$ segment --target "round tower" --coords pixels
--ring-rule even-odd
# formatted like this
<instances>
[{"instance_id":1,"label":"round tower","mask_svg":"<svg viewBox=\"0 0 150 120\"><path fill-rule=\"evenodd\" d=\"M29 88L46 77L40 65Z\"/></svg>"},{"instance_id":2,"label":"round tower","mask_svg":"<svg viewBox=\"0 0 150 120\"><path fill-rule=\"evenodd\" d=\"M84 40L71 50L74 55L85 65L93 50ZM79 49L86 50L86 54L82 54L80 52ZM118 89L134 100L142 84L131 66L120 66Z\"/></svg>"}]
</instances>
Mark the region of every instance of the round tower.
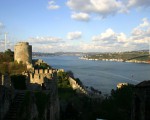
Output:
<instances>
[{"instance_id":1,"label":"round tower","mask_svg":"<svg viewBox=\"0 0 150 120\"><path fill-rule=\"evenodd\" d=\"M20 42L16 44L14 50L14 60L18 62L18 63L22 62L24 64L32 64L32 46L28 44L30 43L27 42Z\"/></svg>"}]
</instances>

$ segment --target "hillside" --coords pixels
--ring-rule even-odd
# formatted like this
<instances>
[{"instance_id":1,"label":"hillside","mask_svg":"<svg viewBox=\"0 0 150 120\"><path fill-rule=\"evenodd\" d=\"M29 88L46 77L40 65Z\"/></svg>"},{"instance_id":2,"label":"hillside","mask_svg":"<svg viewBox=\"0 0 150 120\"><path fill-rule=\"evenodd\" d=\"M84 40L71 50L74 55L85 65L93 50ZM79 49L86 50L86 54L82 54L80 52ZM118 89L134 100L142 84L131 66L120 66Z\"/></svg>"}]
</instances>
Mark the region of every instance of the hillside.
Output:
<instances>
[{"instance_id":1,"label":"hillside","mask_svg":"<svg viewBox=\"0 0 150 120\"><path fill-rule=\"evenodd\" d=\"M144 50L145 51L138 51L124 52L108 53L102 53L92 54L94 55L87 54L87 55L82 57L82 59L93 60L99 60L110 61L114 61L129 62L137 62L135 61L140 62L147 62L147 64L150 60L150 57L148 51Z\"/></svg>"}]
</instances>

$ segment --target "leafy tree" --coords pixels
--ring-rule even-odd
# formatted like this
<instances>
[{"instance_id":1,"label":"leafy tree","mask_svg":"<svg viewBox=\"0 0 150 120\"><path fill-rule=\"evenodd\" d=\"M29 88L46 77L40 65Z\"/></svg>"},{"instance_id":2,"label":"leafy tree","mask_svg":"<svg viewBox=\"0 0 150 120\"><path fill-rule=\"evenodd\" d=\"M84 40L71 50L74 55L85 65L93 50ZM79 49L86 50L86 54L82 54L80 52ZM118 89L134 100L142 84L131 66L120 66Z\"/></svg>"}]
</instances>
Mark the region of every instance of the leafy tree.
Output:
<instances>
[{"instance_id":1,"label":"leafy tree","mask_svg":"<svg viewBox=\"0 0 150 120\"><path fill-rule=\"evenodd\" d=\"M71 87L68 79L69 77L67 73L65 72L60 71L60 73L59 71L57 75L58 79L58 87L62 88L66 88Z\"/></svg>"},{"instance_id":2,"label":"leafy tree","mask_svg":"<svg viewBox=\"0 0 150 120\"><path fill-rule=\"evenodd\" d=\"M28 69L27 68L26 65L22 64L23 63L11 62L2 62L4 63L0 63L0 72L3 74L7 73L11 75L14 74L20 74L24 71Z\"/></svg>"},{"instance_id":3,"label":"leafy tree","mask_svg":"<svg viewBox=\"0 0 150 120\"><path fill-rule=\"evenodd\" d=\"M51 68L51 66L50 66L46 63L40 63L40 65L37 64L33 67L36 69L44 69Z\"/></svg>"},{"instance_id":4,"label":"leafy tree","mask_svg":"<svg viewBox=\"0 0 150 120\"><path fill-rule=\"evenodd\" d=\"M7 50L3 53L0 53L0 63L7 62L13 62L14 60L14 52L9 49Z\"/></svg>"},{"instance_id":5,"label":"leafy tree","mask_svg":"<svg viewBox=\"0 0 150 120\"><path fill-rule=\"evenodd\" d=\"M124 86L121 88L116 90L112 90L111 92L111 96L107 98L104 100L103 101L101 105L100 116L104 118L106 118L110 120L130 120L131 114L132 99L133 95L133 85L127 85L129 86Z\"/></svg>"}]
</instances>

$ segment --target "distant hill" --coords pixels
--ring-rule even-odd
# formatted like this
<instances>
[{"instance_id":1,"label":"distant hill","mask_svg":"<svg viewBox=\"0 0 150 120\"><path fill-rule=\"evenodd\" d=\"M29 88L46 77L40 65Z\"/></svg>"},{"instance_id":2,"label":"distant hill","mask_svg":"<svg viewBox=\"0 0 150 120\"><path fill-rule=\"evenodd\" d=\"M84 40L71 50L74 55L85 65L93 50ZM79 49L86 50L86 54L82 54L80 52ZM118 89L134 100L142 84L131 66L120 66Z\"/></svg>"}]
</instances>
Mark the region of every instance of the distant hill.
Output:
<instances>
[{"instance_id":1,"label":"distant hill","mask_svg":"<svg viewBox=\"0 0 150 120\"><path fill-rule=\"evenodd\" d=\"M147 50L141 50L137 51L133 51L121 52L116 52L110 53L112 52L108 53L102 53L88 54L87 52L86 56L83 56L82 59L93 60L97 60L112 61L119 61L126 62L124 61L130 62L149 63L150 59L149 51Z\"/></svg>"},{"instance_id":2,"label":"distant hill","mask_svg":"<svg viewBox=\"0 0 150 120\"><path fill-rule=\"evenodd\" d=\"M33 52L32 55L33 57L40 56L57 56L62 55L75 56L81 56L85 54L86 53L78 52L61 52L49 53L35 52Z\"/></svg>"}]
</instances>

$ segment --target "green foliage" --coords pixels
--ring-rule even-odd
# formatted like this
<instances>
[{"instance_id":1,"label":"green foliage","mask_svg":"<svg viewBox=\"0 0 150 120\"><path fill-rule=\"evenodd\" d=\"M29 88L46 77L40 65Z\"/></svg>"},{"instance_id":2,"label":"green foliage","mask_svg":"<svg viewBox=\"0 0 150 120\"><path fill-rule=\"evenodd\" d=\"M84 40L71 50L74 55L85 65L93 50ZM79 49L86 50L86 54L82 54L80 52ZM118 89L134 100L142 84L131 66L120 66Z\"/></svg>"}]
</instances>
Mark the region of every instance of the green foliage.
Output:
<instances>
[{"instance_id":1,"label":"green foliage","mask_svg":"<svg viewBox=\"0 0 150 120\"><path fill-rule=\"evenodd\" d=\"M14 52L13 52L9 49L7 50L3 53L0 53L0 63L7 62L13 62L14 60Z\"/></svg>"},{"instance_id":2,"label":"green foliage","mask_svg":"<svg viewBox=\"0 0 150 120\"><path fill-rule=\"evenodd\" d=\"M0 63L0 73L5 74L5 73L9 73L9 63L5 62L6 63Z\"/></svg>"},{"instance_id":3,"label":"green foliage","mask_svg":"<svg viewBox=\"0 0 150 120\"><path fill-rule=\"evenodd\" d=\"M59 71L57 75L58 79L58 83L57 81L58 87L58 92L60 99L63 99L68 100L74 93L73 89L72 89L68 79L68 74L65 72L60 71L60 73Z\"/></svg>"},{"instance_id":4,"label":"green foliage","mask_svg":"<svg viewBox=\"0 0 150 120\"><path fill-rule=\"evenodd\" d=\"M12 75L11 78L11 83L15 89L21 90L25 90L26 88L26 76L22 75Z\"/></svg>"},{"instance_id":5,"label":"green foliage","mask_svg":"<svg viewBox=\"0 0 150 120\"><path fill-rule=\"evenodd\" d=\"M96 118L100 118L110 120L130 120L131 114L131 108L133 93L133 85L127 85L129 86L124 86L120 89L114 90L113 89L110 96L104 99L100 98L99 99L89 98L83 95L81 96L79 96L76 94L75 93L71 95L71 91L69 95L69 93L67 89L64 90L63 88L59 90L60 100L62 100L62 99L66 101L66 104L68 104L71 102L73 106L72 107L77 110L78 119L76 120L95 120ZM66 114L64 115L68 114L63 112L60 114ZM67 120L71 120L73 119L68 119L66 118ZM67 112L67 111L68 110L64 111ZM65 120L65 118L64 119L61 120Z\"/></svg>"},{"instance_id":6,"label":"green foliage","mask_svg":"<svg viewBox=\"0 0 150 120\"><path fill-rule=\"evenodd\" d=\"M44 69L51 68L51 66L50 66L46 63L40 63L40 65L37 64L33 67L36 69Z\"/></svg>"},{"instance_id":7,"label":"green foliage","mask_svg":"<svg viewBox=\"0 0 150 120\"><path fill-rule=\"evenodd\" d=\"M107 97L105 100L104 99L101 105L100 115L102 118L106 118L110 120L130 120L131 114L132 99L133 95L133 85L127 85L129 86L124 86L120 89L114 90L112 90L111 95L108 99Z\"/></svg>"},{"instance_id":8,"label":"green foliage","mask_svg":"<svg viewBox=\"0 0 150 120\"><path fill-rule=\"evenodd\" d=\"M60 73L59 71L57 75L58 79L58 88L70 88L71 87L68 79L69 77L67 73L65 72L60 71Z\"/></svg>"},{"instance_id":9,"label":"green foliage","mask_svg":"<svg viewBox=\"0 0 150 120\"><path fill-rule=\"evenodd\" d=\"M0 72L3 74L8 73L12 75L15 74L20 74L24 71L27 70L26 65L22 64L23 63L11 62L2 62L4 63L0 63Z\"/></svg>"},{"instance_id":10,"label":"green foliage","mask_svg":"<svg viewBox=\"0 0 150 120\"><path fill-rule=\"evenodd\" d=\"M69 104L71 101L71 105L72 104L70 108L77 110L77 120L79 119L82 120L93 120L97 118L101 118L111 120L130 120L131 114L131 109L133 93L133 85L124 86L120 89L114 90L111 91L111 95L103 100L102 98L96 99L93 98L91 99L83 95L80 96L75 93L75 92L71 87L68 80L69 76L66 72L59 72L58 75L58 92L60 100L61 101L63 101L63 104ZM67 116L64 117L64 115L68 114L67 109L66 107L66 111L62 110L61 111L62 120L68 119L66 120L72 120L71 118L67 118ZM80 81L77 77L76 82L82 85L82 83L80 83ZM70 112L68 117L72 117L69 115L74 115L71 113Z\"/></svg>"},{"instance_id":11,"label":"green foliage","mask_svg":"<svg viewBox=\"0 0 150 120\"><path fill-rule=\"evenodd\" d=\"M39 117L39 120L43 120L43 116L45 111L45 109L48 103L49 98L50 100L49 95L45 94L47 93L41 92L35 92L36 102L37 107L39 114L38 113Z\"/></svg>"},{"instance_id":12,"label":"green foliage","mask_svg":"<svg viewBox=\"0 0 150 120\"><path fill-rule=\"evenodd\" d=\"M25 71L27 70L27 69L26 65L20 62L21 63L13 62L9 64L10 75L11 74L20 74Z\"/></svg>"}]
</instances>

